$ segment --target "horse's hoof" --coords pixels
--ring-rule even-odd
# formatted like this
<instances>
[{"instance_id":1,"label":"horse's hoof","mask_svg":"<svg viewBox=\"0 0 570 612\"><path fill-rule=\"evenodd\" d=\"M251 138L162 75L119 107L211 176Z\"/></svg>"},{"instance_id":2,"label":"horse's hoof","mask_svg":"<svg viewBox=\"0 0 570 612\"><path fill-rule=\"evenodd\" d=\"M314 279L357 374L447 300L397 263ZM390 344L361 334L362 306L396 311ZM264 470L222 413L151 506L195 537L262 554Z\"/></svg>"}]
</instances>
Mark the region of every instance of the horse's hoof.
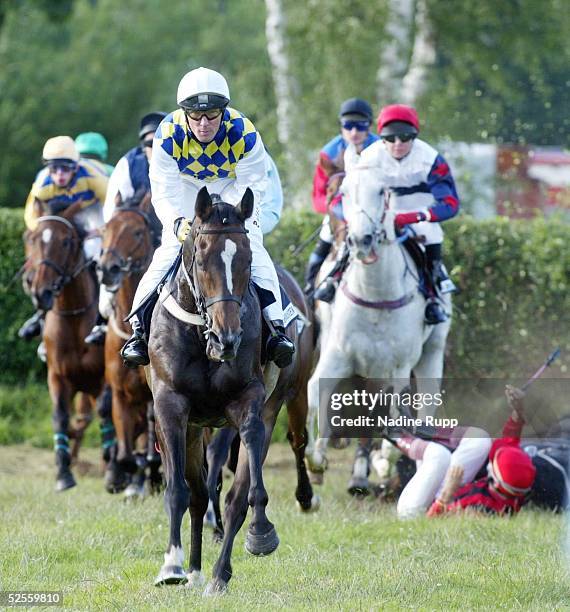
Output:
<instances>
[{"instance_id":1,"label":"horse's hoof","mask_svg":"<svg viewBox=\"0 0 570 612\"><path fill-rule=\"evenodd\" d=\"M309 480L312 485L322 485L324 480L324 473L322 472L315 472L309 471Z\"/></svg>"},{"instance_id":2,"label":"horse's hoof","mask_svg":"<svg viewBox=\"0 0 570 612\"><path fill-rule=\"evenodd\" d=\"M209 582L204 591L203 594L204 597L211 597L223 595L227 591L228 583L224 581L219 578L214 578Z\"/></svg>"},{"instance_id":3,"label":"horse's hoof","mask_svg":"<svg viewBox=\"0 0 570 612\"><path fill-rule=\"evenodd\" d=\"M133 502L138 500L142 500L144 497L144 488L137 485L131 484L124 491L124 498L126 502Z\"/></svg>"},{"instance_id":4,"label":"horse's hoof","mask_svg":"<svg viewBox=\"0 0 570 612\"><path fill-rule=\"evenodd\" d=\"M265 556L270 554L276 550L279 544L279 539L275 529L273 526L268 533L259 535L253 534L248 530L246 537L245 546L246 551L255 556Z\"/></svg>"},{"instance_id":5,"label":"horse's hoof","mask_svg":"<svg viewBox=\"0 0 570 612\"><path fill-rule=\"evenodd\" d=\"M77 484L71 472L69 472L56 479L55 491L60 492L64 491L73 487Z\"/></svg>"},{"instance_id":6,"label":"horse's hoof","mask_svg":"<svg viewBox=\"0 0 570 612\"><path fill-rule=\"evenodd\" d=\"M205 577L203 573L199 570L195 570L188 573L187 578L188 581L186 586L190 588L200 587L204 585L205 581Z\"/></svg>"},{"instance_id":7,"label":"horse's hoof","mask_svg":"<svg viewBox=\"0 0 570 612\"><path fill-rule=\"evenodd\" d=\"M367 478L353 477L349 480L348 491L352 496L367 496L370 492L370 487L369 482Z\"/></svg>"},{"instance_id":8,"label":"horse's hoof","mask_svg":"<svg viewBox=\"0 0 570 612\"><path fill-rule=\"evenodd\" d=\"M187 574L186 574L181 566L169 565L162 567L154 582L154 586L159 586L175 584L185 584L188 580Z\"/></svg>"},{"instance_id":9,"label":"horse's hoof","mask_svg":"<svg viewBox=\"0 0 570 612\"><path fill-rule=\"evenodd\" d=\"M203 525L208 528L216 529L217 525L215 513L213 507L214 506L210 507L211 501L204 516Z\"/></svg>"},{"instance_id":10,"label":"horse's hoof","mask_svg":"<svg viewBox=\"0 0 570 612\"><path fill-rule=\"evenodd\" d=\"M223 530L216 527L213 531L212 535L212 539L215 544L220 544L223 542L224 534Z\"/></svg>"},{"instance_id":11,"label":"horse's hoof","mask_svg":"<svg viewBox=\"0 0 570 612\"><path fill-rule=\"evenodd\" d=\"M327 470L328 466L328 460L326 456L322 455L319 451L316 451L312 453L307 453L305 457L306 466L309 471L314 474L322 474Z\"/></svg>"},{"instance_id":12,"label":"horse's hoof","mask_svg":"<svg viewBox=\"0 0 570 612\"><path fill-rule=\"evenodd\" d=\"M299 510L303 513L307 513L319 511L321 503L321 499L319 495L313 495L309 503L310 504L303 504L297 500L297 506Z\"/></svg>"}]
</instances>

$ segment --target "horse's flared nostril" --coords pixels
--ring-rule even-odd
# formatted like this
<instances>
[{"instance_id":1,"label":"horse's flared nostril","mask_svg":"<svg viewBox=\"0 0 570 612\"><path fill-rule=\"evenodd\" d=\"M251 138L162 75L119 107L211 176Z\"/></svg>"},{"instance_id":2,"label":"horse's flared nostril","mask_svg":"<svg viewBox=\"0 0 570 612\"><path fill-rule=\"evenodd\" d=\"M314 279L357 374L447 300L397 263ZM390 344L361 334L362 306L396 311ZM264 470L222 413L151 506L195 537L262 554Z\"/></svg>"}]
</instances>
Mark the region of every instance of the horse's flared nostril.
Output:
<instances>
[{"instance_id":1,"label":"horse's flared nostril","mask_svg":"<svg viewBox=\"0 0 570 612\"><path fill-rule=\"evenodd\" d=\"M48 289L44 289L39 295L37 299L38 305L42 310L47 311L51 309L53 305L54 295L52 290Z\"/></svg>"},{"instance_id":2,"label":"horse's flared nostril","mask_svg":"<svg viewBox=\"0 0 570 612\"><path fill-rule=\"evenodd\" d=\"M373 237L371 234L367 234L363 237L362 241L362 245L365 247L370 247L372 243L373 239Z\"/></svg>"}]
</instances>

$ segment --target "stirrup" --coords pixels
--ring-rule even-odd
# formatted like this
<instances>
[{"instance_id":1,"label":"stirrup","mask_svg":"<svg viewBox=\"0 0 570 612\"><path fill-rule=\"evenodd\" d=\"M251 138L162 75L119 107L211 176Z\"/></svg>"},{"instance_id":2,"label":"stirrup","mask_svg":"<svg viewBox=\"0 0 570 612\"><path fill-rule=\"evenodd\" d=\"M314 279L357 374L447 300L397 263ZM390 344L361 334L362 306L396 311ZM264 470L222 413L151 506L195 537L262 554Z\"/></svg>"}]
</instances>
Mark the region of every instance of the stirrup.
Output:
<instances>
[{"instance_id":1,"label":"stirrup","mask_svg":"<svg viewBox=\"0 0 570 612\"><path fill-rule=\"evenodd\" d=\"M315 291L313 295L314 299L329 303L333 301L336 293L336 288L335 283L333 277L328 277Z\"/></svg>"},{"instance_id":2,"label":"stirrup","mask_svg":"<svg viewBox=\"0 0 570 612\"><path fill-rule=\"evenodd\" d=\"M445 322L447 320L447 316L440 304L436 300L432 299L427 304L425 310L425 323L429 325L434 325Z\"/></svg>"},{"instance_id":3,"label":"stirrup","mask_svg":"<svg viewBox=\"0 0 570 612\"><path fill-rule=\"evenodd\" d=\"M84 341L86 344L99 345L99 346L104 344L107 331L107 324L102 324L100 325L95 325L89 334L85 337Z\"/></svg>"}]
</instances>

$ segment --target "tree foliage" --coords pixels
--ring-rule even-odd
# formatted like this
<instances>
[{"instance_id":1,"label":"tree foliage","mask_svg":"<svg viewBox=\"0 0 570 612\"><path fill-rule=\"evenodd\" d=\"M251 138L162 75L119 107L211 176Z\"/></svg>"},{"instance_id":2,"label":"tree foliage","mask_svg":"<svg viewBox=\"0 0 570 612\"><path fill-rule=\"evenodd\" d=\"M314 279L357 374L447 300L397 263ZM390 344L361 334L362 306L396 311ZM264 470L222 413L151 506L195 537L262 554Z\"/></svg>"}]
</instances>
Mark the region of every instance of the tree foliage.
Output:
<instances>
[{"instance_id":1,"label":"tree foliage","mask_svg":"<svg viewBox=\"0 0 570 612\"><path fill-rule=\"evenodd\" d=\"M151 109L173 110L177 84L183 72L203 64L224 72L230 84L233 104L252 118L277 161L285 159L278 146L276 130L276 103L265 35L265 4L263 0L220 0L207 6L195 2L148 0L3 0L0 4L0 132L3 151L0 160L0 205L21 206L39 165L42 145L49 136L95 130L104 133L110 142L110 161L115 161L136 142L138 118ZM428 72L427 91L417 104L428 141L444 140L568 145L570 132L569 101L570 13L564 0L506 0L498 5L494 0L425 0L437 54L435 65ZM288 167L281 168L289 193L301 190L308 197L311 167L318 149L336 133L338 108L343 99L354 96L367 97L378 111L376 78L383 49L388 42L386 28L390 3L386 0L309 0L305 3L283 0L289 62L294 85L291 104L299 170L291 175L306 177L300 184L288 184Z\"/></svg>"}]
</instances>

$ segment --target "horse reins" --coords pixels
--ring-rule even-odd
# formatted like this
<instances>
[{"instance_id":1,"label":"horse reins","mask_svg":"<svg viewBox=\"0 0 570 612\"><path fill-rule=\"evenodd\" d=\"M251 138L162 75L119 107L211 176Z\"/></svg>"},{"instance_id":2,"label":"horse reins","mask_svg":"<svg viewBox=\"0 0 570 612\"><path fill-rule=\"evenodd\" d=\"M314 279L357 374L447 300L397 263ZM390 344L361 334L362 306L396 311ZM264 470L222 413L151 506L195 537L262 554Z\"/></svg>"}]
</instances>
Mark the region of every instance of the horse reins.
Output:
<instances>
[{"instance_id":1,"label":"horse reins","mask_svg":"<svg viewBox=\"0 0 570 612\"><path fill-rule=\"evenodd\" d=\"M67 273L67 266L71 253L71 249L67 256L65 262L62 266L48 259L43 259L38 262L37 267L44 265L53 269L60 276L52 283L51 288L55 297L58 297L64 287L80 275L93 261L89 259L84 259L71 274ZM48 215L37 218L38 225L43 222L54 221L62 223L68 228L69 232L68 236L72 243L77 242L74 234L78 233L75 227L68 219L54 215ZM94 299L86 306L81 308L69 310L61 310L51 309L52 312L61 316L74 316L88 311L98 300L98 290Z\"/></svg>"}]
</instances>

